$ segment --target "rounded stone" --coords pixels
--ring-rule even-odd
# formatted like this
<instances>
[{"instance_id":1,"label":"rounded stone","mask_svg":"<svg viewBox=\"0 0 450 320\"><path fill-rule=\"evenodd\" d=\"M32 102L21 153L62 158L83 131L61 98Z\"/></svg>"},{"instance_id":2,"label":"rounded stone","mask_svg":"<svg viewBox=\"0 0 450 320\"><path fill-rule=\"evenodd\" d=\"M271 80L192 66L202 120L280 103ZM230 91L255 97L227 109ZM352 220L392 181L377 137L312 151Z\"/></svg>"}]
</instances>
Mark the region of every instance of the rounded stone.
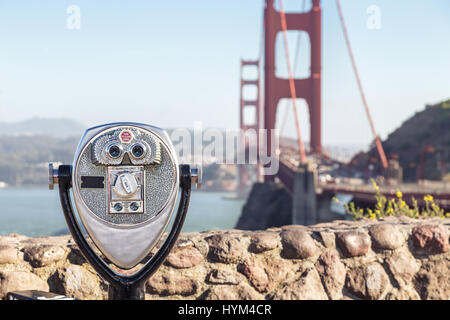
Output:
<instances>
[{"instance_id":1,"label":"rounded stone","mask_svg":"<svg viewBox=\"0 0 450 320\"><path fill-rule=\"evenodd\" d=\"M416 261L411 254L404 252L394 252L392 256L387 259L387 264L392 274L397 282L400 286L404 286L408 284L416 273L419 271L419 267Z\"/></svg>"},{"instance_id":2,"label":"rounded stone","mask_svg":"<svg viewBox=\"0 0 450 320\"><path fill-rule=\"evenodd\" d=\"M320 277L315 269L311 269L310 271L304 272L300 278L292 282L287 285L281 290L275 293L273 298L277 300L328 300L328 297L322 285Z\"/></svg>"},{"instance_id":3,"label":"rounded stone","mask_svg":"<svg viewBox=\"0 0 450 320\"><path fill-rule=\"evenodd\" d=\"M76 298L77 299L98 299L102 298L102 293L100 287L99 277L90 272L84 268L80 266L76 265L69 265L68 267L62 270L57 271L56 276L53 281L57 281L55 286L59 292L67 296Z\"/></svg>"},{"instance_id":4,"label":"rounded stone","mask_svg":"<svg viewBox=\"0 0 450 320\"><path fill-rule=\"evenodd\" d=\"M235 263L241 260L247 250L248 244L243 238L236 235L226 234L216 234L205 239L209 245L209 256L212 260L223 263Z\"/></svg>"},{"instance_id":5,"label":"rounded stone","mask_svg":"<svg viewBox=\"0 0 450 320\"><path fill-rule=\"evenodd\" d=\"M367 291L367 295L371 300L381 299L387 291L387 288L389 284L389 278L382 266L377 263L368 266L365 270L366 287Z\"/></svg>"},{"instance_id":6,"label":"rounded stone","mask_svg":"<svg viewBox=\"0 0 450 320\"><path fill-rule=\"evenodd\" d=\"M411 237L414 245L417 248L425 250L428 253L444 253L448 251L449 245L448 235L446 229L439 225L421 225L413 228Z\"/></svg>"},{"instance_id":7,"label":"rounded stone","mask_svg":"<svg viewBox=\"0 0 450 320\"><path fill-rule=\"evenodd\" d=\"M309 233L303 230L299 229L292 229L281 232L282 243L283 247L282 254L285 257L289 259L305 259L313 256L316 252L317 248L312 238Z\"/></svg>"},{"instance_id":8,"label":"rounded stone","mask_svg":"<svg viewBox=\"0 0 450 320\"><path fill-rule=\"evenodd\" d=\"M146 287L148 292L152 294L157 294L162 296L177 295L187 296L195 294L199 288L199 284L197 280L188 278L183 276L171 273L165 274L160 273L148 279Z\"/></svg>"},{"instance_id":9,"label":"rounded stone","mask_svg":"<svg viewBox=\"0 0 450 320\"><path fill-rule=\"evenodd\" d=\"M244 274L249 280L252 285L260 292L266 292L269 286L270 282L268 275L265 270L265 267L261 260L257 259L251 259L245 262L238 265L238 270Z\"/></svg>"},{"instance_id":10,"label":"rounded stone","mask_svg":"<svg viewBox=\"0 0 450 320\"><path fill-rule=\"evenodd\" d=\"M337 243L343 254L347 257L352 257L365 255L368 251L370 247L371 243L370 238L367 234L361 232L355 231L349 231L347 232L339 232L336 239Z\"/></svg>"},{"instance_id":11,"label":"rounded stone","mask_svg":"<svg viewBox=\"0 0 450 320\"><path fill-rule=\"evenodd\" d=\"M258 233L254 234L251 238L250 251L254 252L255 253L260 253L271 250L275 249L278 245L278 240L277 236L271 233L265 232L263 233Z\"/></svg>"},{"instance_id":12,"label":"rounded stone","mask_svg":"<svg viewBox=\"0 0 450 320\"><path fill-rule=\"evenodd\" d=\"M373 241L375 247L382 249L386 249L393 250L398 248L402 246L405 242L405 238L398 228L396 226L389 224L378 224L370 227L369 231Z\"/></svg>"},{"instance_id":13,"label":"rounded stone","mask_svg":"<svg viewBox=\"0 0 450 320\"><path fill-rule=\"evenodd\" d=\"M237 284L241 282L239 281L242 281L243 276L234 271L232 272L226 270L218 269L214 269L208 274L207 278L207 282L211 283L212 284Z\"/></svg>"},{"instance_id":14,"label":"rounded stone","mask_svg":"<svg viewBox=\"0 0 450 320\"><path fill-rule=\"evenodd\" d=\"M357 296L361 298L369 299L374 300L381 299L387 294L387 290L390 283L389 278L382 266L378 263L374 263L367 266L362 266L353 270L348 273L346 287L353 293Z\"/></svg>"},{"instance_id":15,"label":"rounded stone","mask_svg":"<svg viewBox=\"0 0 450 320\"><path fill-rule=\"evenodd\" d=\"M18 253L18 249L15 247L7 245L0 245L0 264L10 264L16 262Z\"/></svg>"},{"instance_id":16,"label":"rounded stone","mask_svg":"<svg viewBox=\"0 0 450 320\"><path fill-rule=\"evenodd\" d=\"M24 248L25 260L29 261L33 267L43 267L48 265L54 262L61 260L65 257L66 252L63 248L59 246L47 245L35 245Z\"/></svg>"},{"instance_id":17,"label":"rounded stone","mask_svg":"<svg viewBox=\"0 0 450 320\"><path fill-rule=\"evenodd\" d=\"M202 254L199 251L199 250L193 247L186 247L184 248L176 249L169 254L166 261L171 266L177 268L190 268L196 266L202 262L204 258Z\"/></svg>"},{"instance_id":18,"label":"rounded stone","mask_svg":"<svg viewBox=\"0 0 450 320\"><path fill-rule=\"evenodd\" d=\"M49 291L49 287L47 283L36 275L30 272L24 271L0 271L0 300L9 292L15 291L30 290Z\"/></svg>"},{"instance_id":19,"label":"rounded stone","mask_svg":"<svg viewBox=\"0 0 450 320\"><path fill-rule=\"evenodd\" d=\"M343 297L342 290L345 284L346 270L344 264L340 261L339 256L337 252L333 250L327 250L320 255L315 265L318 272L321 278L326 291L330 299L334 300L338 300Z\"/></svg>"},{"instance_id":20,"label":"rounded stone","mask_svg":"<svg viewBox=\"0 0 450 320\"><path fill-rule=\"evenodd\" d=\"M264 257L258 256L253 256L244 262L239 264L237 269L243 274L245 275L254 288L260 292L268 292L275 288L278 284L286 279L290 273L294 273L295 271L291 262L277 257L272 257L268 256Z\"/></svg>"}]
</instances>

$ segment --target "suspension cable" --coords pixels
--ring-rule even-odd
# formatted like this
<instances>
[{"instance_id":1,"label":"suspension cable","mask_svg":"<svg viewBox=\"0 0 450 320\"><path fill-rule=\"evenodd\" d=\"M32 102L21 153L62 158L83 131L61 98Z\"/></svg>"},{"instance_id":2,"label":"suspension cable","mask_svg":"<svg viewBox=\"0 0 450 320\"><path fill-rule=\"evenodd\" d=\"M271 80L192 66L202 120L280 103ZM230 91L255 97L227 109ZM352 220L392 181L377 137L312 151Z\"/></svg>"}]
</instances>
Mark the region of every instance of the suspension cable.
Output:
<instances>
[{"instance_id":1,"label":"suspension cable","mask_svg":"<svg viewBox=\"0 0 450 320\"><path fill-rule=\"evenodd\" d=\"M352 66L360 93L362 100L366 113L376 145L380 159L385 170L388 168L388 164L386 156L380 139L376 131L375 127L369 108L359 75L355 60L351 46L350 41L340 3L340 0L336 0L336 3L339 15L340 20L344 35L347 48L349 53Z\"/></svg>"},{"instance_id":2,"label":"suspension cable","mask_svg":"<svg viewBox=\"0 0 450 320\"><path fill-rule=\"evenodd\" d=\"M295 84L291 67L289 52L287 34L287 25L285 13L283 7L283 0L279 0L280 10L281 23L283 34L285 53L289 77L289 83L292 101L296 124L298 145L300 156L300 160L302 164L306 164L306 155L301 135L299 119L297 108L296 93Z\"/></svg>"}]
</instances>

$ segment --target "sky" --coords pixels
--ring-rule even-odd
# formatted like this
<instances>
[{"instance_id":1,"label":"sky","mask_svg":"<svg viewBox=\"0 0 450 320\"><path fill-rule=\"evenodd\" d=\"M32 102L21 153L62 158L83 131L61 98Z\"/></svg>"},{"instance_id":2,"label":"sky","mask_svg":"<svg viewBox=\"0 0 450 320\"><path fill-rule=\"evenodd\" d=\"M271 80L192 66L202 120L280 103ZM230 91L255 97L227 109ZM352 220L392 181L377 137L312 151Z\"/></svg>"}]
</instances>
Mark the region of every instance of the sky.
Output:
<instances>
[{"instance_id":1,"label":"sky","mask_svg":"<svg viewBox=\"0 0 450 320\"><path fill-rule=\"evenodd\" d=\"M263 0L124 1L108 0L27 0L0 0L0 121L18 121L32 117L72 118L87 126L116 121L134 121L148 123L165 128L193 127L195 121L202 121L203 127L238 128L239 74L240 58L253 59L258 57L261 40ZM362 81L378 132L383 139L409 117L429 105L450 98L450 40L450 2L446 0L340 0ZM323 16L323 130L323 143L337 145L368 145L372 139L348 56L334 0L322 0ZM308 38L302 35L296 75L301 76L309 72ZM281 36L277 44L277 75L287 75ZM309 129L306 106L300 103L300 122L304 139L309 141ZM367 22L372 15L366 11L373 5L380 9L379 29L367 28ZM80 29L69 28L67 22L73 15L66 10L74 5L80 9ZM284 0L285 11L300 11L303 0ZM284 133L294 137L295 129L292 113L288 113ZM289 50L293 61L298 37L296 32L289 32ZM286 107L292 112L288 102L280 103L277 122L281 123Z\"/></svg>"}]
</instances>

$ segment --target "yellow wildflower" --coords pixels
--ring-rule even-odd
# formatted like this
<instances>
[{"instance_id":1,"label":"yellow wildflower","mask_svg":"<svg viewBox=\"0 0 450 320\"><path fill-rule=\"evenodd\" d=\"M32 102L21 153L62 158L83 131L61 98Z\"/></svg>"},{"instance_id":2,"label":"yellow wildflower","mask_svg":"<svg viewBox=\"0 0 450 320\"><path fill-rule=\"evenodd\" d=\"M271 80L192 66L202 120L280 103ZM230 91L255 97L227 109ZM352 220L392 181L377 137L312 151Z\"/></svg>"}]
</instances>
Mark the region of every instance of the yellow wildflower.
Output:
<instances>
[{"instance_id":1,"label":"yellow wildflower","mask_svg":"<svg viewBox=\"0 0 450 320\"><path fill-rule=\"evenodd\" d=\"M424 197L424 201L429 202L433 202L433 196L431 195L427 195L425 196Z\"/></svg>"},{"instance_id":2,"label":"yellow wildflower","mask_svg":"<svg viewBox=\"0 0 450 320\"><path fill-rule=\"evenodd\" d=\"M396 193L396 195L398 198L402 198L403 195L401 191L398 190Z\"/></svg>"},{"instance_id":3,"label":"yellow wildflower","mask_svg":"<svg viewBox=\"0 0 450 320\"><path fill-rule=\"evenodd\" d=\"M379 187L376 182L376 181L372 179L371 182L372 180L372 184L376 191L379 191Z\"/></svg>"}]
</instances>

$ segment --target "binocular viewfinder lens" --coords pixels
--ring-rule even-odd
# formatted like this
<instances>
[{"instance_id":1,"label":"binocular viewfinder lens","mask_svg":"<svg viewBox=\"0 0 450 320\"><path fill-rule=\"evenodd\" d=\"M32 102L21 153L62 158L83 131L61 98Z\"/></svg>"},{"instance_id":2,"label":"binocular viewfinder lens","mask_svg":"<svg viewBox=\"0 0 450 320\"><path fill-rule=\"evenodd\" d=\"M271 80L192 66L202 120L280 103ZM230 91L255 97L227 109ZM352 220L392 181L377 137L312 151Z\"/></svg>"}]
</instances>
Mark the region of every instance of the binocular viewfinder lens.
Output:
<instances>
[{"instance_id":1,"label":"binocular viewfinder lens","mask_svg":"<svg viewBox=\"0 0 450 320\"><path fill-rule=\"evenodd\" d=\"M143 157L145 151L143 146L139 144L137 145L135 145L132 149L132 153L133 157L138 158L139 158Z\"/></svg>"},{"instance_id":2,"label":"binocular viewfinder lens","mask_svg":"<svg viewBox=\"0 0 450 320\"><path fill-rule=\"evenodd\" d=\"M109 154L112 158L118 158L121 154L121 150L117 145L113 145L111 146L110 146L108 150Z\"/></svg>"}]
</instances>

